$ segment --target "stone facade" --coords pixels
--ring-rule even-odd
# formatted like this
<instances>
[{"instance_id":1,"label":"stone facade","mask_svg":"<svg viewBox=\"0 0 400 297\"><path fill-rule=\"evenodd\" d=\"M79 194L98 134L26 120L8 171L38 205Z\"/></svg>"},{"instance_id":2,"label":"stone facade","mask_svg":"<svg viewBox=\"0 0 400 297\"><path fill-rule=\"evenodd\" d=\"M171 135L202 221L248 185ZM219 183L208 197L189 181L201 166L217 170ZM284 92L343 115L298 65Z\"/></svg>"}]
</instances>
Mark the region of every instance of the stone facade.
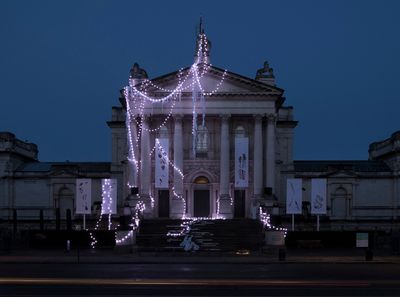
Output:
<instances>
[{"instance_id":1,"label":"stone facade","mask_svg":"<svg viewBox=\"0 0 400 297\"><path fill-rule=\"evenodd\" d=\"M173 110L162 133L169 139L169 158L182 169L184 176L183 181L170 166L168 189L156 189L154 182L154 157L148 153L154 146L157 133L148 133L137 149L146 170L140 172L138 179L139 193L146 199L154 198L154 207L147 210L146 217L180 217L181 201L175 200L172 191L173 186L184 198L186 203L186 216L195 216L200 213L210 217L217 217L218 212L227 218L255 216L254 208L262 204L273 214L283 219L283 224L289 224L291 218L285 213L286 179L295 177L303 179L303 214L298 216L298 228L308 229L313 219L310 215L311 178L327 178L327 215L321 218L321 227L329 229L390 228L398 221L400 206L400 149L400 132L396 132L388 139L370 144L370 159L361 161L298 161L293 159L295 120L293 107L285 106L284 90L276 86L273 71L266 62L263 68L259 69L255 79L249 78L211 66L203 79L205 91L213 90L223 75L225 80L218 91L206 98L205 134L207 139L202 150L197 153L193 150L191 92L185 92ZM120 105L113 107L111 119L108 123L111 131L112 153L111 162L41 162L37 159L38 149L36 145L18 140L11 132L0 133L0 220L9 221L15 208L20 220L38 219L39 210L43 210L45 219L54 219L55 209L60 207L63 219L66 209L75 210L75 178L90 178L94 181L92 187L93 219L96 215L96 208L101 200L101 178L116 178L118 182L118 210L121 215L125 204L130 195L130 189L126 186L128 181L127 140L125 123L126 111L125 99L121 92ZM249 138L249 187L237 189L234 184L234 173L235 137L240 134ZM160 104L144 107L147 127L151 129L162 124L168 111ZM178 82L177 71L151 80L166 89L173 88ZM150 96L163 96L163 91L150 89ZM207 197L203 206L196 204L196 197ZM147 72L140 72L143 78L147 77Z\"/></svg>"}]
</instances>

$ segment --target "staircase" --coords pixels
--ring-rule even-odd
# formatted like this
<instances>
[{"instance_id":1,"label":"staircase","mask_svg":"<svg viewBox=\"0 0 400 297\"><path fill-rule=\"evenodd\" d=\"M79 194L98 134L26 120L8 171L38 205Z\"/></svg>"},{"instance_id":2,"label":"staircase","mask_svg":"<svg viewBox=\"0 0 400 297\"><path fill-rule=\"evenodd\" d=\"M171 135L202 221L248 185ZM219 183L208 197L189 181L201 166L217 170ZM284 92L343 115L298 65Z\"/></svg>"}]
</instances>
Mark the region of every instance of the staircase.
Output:
<instances>
[{"instance_id":1,"label":"staircase","mask_svg":"<svg viewBox=\"0 0 400 297\"><path fill-rule=\"evenodd\" d=\"M199 251L235 252L241 250L255 251L260 249L263 245L264 236L262 224L258 220L244 219L218 220L206 220L196 221L191 223L189 233L177 236L167 236L168 232L178 234L184 230L182 223L190 221L167 219L148 219L141 221L138 235L137 236L137 245L139 251L184 251L183 247L180 246L186 235L191 236L192 241L199 247Z\"/></svg>"}]
</instances>

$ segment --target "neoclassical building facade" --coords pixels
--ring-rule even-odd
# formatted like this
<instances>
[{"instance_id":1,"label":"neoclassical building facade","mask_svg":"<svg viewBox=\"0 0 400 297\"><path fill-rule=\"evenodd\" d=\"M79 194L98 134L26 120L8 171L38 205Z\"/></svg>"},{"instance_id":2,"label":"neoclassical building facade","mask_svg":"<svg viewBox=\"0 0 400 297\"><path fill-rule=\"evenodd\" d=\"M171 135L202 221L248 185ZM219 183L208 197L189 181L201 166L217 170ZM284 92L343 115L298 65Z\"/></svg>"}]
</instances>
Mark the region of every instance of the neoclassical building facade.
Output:
<instances>
[{"instance_id":1,"label":"neoclassical building facade","mask_svg":"<svg viewBox=\"0 0 400 297\"><path fill-rule=\"evenodd\" d=\"M293 118L293 108L284 106L283 90L275 86L274 75L266 62L263 69L258 70L256 79L247 78L211 65L202 79L204 92L209 93L223 80L219 90L205 99L205 113L195 133L197 137L193 142L193 109L192 92L182 92L172 111L155 104L144 108L143 127L137 150L142 165L138 172L138 189L142 199L154 199L154 208L147 214L151 217L180 217L182 213L182 201L174 196L174 191L184 198L185 216L204 217L254 217L254 208L263 200L271 200L283 194L280 171L293 168L292 150L294 129L297 123ZM112 121L107 122L111 129L113 153L111 167L112 174L120 181L121 200L129 196L129 187L125 187L129 170L127 158L126 107L123 92L120 99L121 106L112 108ZM168 187L156 188L155 156L147 153L156 146L156 140L160 137L169 139L168 158L170 162ZM235 142L239 138L247 139L246 148L248 165L246 174L248 179L246 186L235 184ZM179 75L186 75L187 69L183 73L175 72L151 80L159 89L151 88L146 95L156 98L163 96L165 89L172 89L179 84ZM140 123L135 121L130 129L138 131ZM143 84L143 79L135 79L136 84ZM174 169L175 166L182 170L183 176Z\"/></svg>"},{"instance_id":2,"label":"neoclassical building facade","mask_svg":"<svg viewBox=\"0 0 400 297\"><path fill-rule=\"evenodd\" d=\"M284 89L276 86L274 72L267 62L257 71L254 79L209 64L209 49L198 41L198 48L204 56L192 66L152 79L148 78L147 72L136 64L131 69L129 87L121 91L118 104L112 108L111 120L107 122L110 129L112 149L111 162L40 162L37 157L38 149L35 144L23 142L10 132L0 132L0 222L8 223L16 210L19 220L36 219L40 210L44 212L45 219L54 220L55 209L60 208L62 215L69 208L74 215L76 204L75 182L77 178L92 178L92 219L96 218L101 200L101 181L104 177L117 179L117 217L128 207L135 207L139 200L145 204L144 215L148 218L217 217L232 218L256 218L258 206L263 205L271 214L283 218L283 224L290 222L286 213L286 183L288 178L302 179L303 202L298 226L306 228L310 218L311 181L314 177L327 179L327 212L322 219L322 227L328 229L391 228L397 224L400 213L400 132L395 132L390 138L369 145L369 160L343 161L307 161L293 160L294 135L297 124L293 107L285 105Z\"/></svg>"}]
</instances>

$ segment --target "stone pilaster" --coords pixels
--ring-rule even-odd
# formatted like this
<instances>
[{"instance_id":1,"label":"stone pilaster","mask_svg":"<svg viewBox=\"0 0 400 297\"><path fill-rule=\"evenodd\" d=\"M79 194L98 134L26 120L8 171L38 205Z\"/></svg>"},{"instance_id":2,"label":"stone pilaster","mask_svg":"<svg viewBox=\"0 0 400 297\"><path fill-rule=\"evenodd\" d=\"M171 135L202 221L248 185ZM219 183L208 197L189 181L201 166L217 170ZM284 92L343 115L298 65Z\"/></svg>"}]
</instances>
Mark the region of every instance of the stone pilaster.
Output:
<instances>
[{"instance_id":1,"label":"stone pilaster","mask_svg":"<svg viewBox=\"0 0 400 297\"><path fill-rule=\"evenodd\" d=\"M174 164L177 169L181 170L181 173L183 173L183 137L182 116L177 114L174 118L174 154L173 152L174 158ZM185 210L183 200L173 195L171 201L170 214L171 218L181 218ZM183 197L183 182L181 174L174 168L174 181L173 179L174 189L175 193L182 197Z\"/></svg>"},{"instance_id":2,"label":"stone pilaster","mask_svg":"<svg viewBox=\"0 0 400 297\"><path fill-rule=\"evenodd\" d=\"M143 119L140 143L141 150L140 155L140 187L139 191L141 199L145 205L144 217L153 217L153 210L151 206L150 190L151 182L151 162L150 153L151 149L150 144L150 137L149 130L148 117L144 115Z\"/></svg>"},{"instance_id":3,"label":"stone pilaster","mask_svg":"<svg viewBox=\"0 0 400 297\"><path fill-rule=\"evenodd\" d=\"M219 203L219 215L229 219L233 216L232 211L231 198L229 193L230 175L230 159L229 154L230 150L229 141L229 121L230 115L221 115L221 133L220 138L221 142L220 159L220 195L218 203Z\"/></svg>"},{"instance_id":4,"label":"stone pilaster","mask_svg":"<svg viewBox=\"0 0 400 297\"><path fill-rule=\"evenodd\" d=\"M268 114L267 117L267 129L266 152L266 187L268 187L272 188L272 193L274 193L275 183L275 129L276 115L274 114Z\"/></svg>"},{"instance_id":5,"label":"stone pilaster","mask_svg":"<svg viewBox=\"0 0 400 297\"><path fill-rule=\"evenodd\" d=\"M263 155L262 148L262 115L254 115L254 148L253 171L253 175L254 197L256 199L261 199L263 192L263 170L262 165L263 167L262 156Z\"/></svg>"}]
</instances>

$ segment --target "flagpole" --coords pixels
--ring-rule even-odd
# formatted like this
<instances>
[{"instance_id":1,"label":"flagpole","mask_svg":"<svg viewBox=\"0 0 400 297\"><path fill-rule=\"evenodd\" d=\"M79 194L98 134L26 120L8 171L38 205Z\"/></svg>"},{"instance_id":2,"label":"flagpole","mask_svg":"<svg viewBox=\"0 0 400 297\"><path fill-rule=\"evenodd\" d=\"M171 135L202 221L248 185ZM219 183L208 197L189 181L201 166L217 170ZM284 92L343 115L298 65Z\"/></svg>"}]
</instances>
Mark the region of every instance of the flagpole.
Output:
<instances>
[{"instance_id":1,"label":"flagpole","mask_svg":"<svg viewBox=\"0 0 400 297\"><path fill-rule=\"evenodd\" d=\"M294 214L292 214L292 231L294 231Z\"/></svg>"}]
</instances>

